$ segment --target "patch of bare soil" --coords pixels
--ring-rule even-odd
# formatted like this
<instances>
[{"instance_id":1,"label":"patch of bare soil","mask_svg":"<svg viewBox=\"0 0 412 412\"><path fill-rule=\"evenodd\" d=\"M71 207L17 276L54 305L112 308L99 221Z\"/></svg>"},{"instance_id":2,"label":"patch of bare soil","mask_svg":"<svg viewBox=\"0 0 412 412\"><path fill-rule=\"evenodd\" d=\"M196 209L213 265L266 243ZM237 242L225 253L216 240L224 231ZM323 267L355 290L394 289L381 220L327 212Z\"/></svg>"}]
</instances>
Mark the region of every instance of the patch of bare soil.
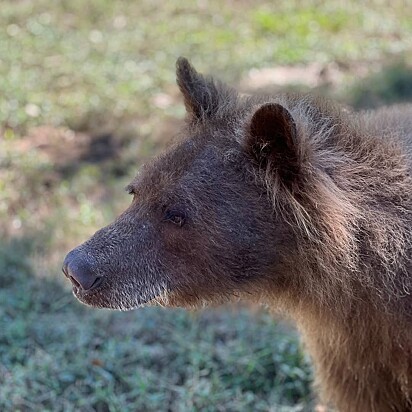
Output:
<instances>
[{"instance_id":1,"label":"patch of bare soil","mask_svg":"<svg viewBox=\"0 0 412 412\"><path fill-rule=\"evenodd\" d=\"M276 66L257 69L252 69L241 79L240 84L241 89L246 92L255 92L273 90L284 88L291 86L298 86L308 88L313 88L328 87L335 88L339 86L349 74L357 78L361 78L367 76L371 70L376 69L377 65L357 63L352 65L336 62L331 62L326 64L314 62L306 65L286 66Z\"/></svg>"}]
</instances>

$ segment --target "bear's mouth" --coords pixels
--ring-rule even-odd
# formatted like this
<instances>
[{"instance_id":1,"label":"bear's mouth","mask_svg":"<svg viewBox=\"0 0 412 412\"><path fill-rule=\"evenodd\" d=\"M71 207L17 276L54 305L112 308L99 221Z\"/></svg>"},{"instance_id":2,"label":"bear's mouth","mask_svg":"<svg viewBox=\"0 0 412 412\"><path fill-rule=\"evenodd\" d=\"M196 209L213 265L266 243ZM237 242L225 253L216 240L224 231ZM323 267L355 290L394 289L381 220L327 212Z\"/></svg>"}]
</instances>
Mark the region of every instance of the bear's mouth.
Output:
<instances>
[{"instance_id":1,"label":"bear's mouth","mask_svg":"<svg viewBox=\"0 0 412 412\"><path fill-rule=\"evenodd\" d=\"M136 294L133 300L125 305L124 302L124 295L119 291L113 291L100 285L91 290L84 290L73 284L72 289L73 295L82 303L88 306L96 308L105 308L125 311L140 308L146 306L156 306L158 301L162 300L160 294L152 294L144 293Z\"/></svg>"}]
</instances>

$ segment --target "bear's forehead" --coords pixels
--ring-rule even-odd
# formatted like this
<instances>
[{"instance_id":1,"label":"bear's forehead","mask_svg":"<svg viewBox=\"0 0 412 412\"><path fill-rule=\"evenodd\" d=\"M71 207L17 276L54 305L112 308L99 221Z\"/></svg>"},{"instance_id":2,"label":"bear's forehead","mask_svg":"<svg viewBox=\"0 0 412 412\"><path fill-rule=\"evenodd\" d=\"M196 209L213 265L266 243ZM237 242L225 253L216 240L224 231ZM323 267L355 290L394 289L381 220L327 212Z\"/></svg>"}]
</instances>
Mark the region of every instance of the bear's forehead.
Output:
<instances>
[{"instance_id":1,"label":"bear's forehead","mask_svg":"<svg viewBox=\"0 0 412 412\"><path fill-rule=\"evenodd\" d=\"M141 196L153 198L158 197L166 192L169 193L177 186L182 189L186 185L188 190L190 186L200 186L205 183L204 180L210 177L218 177L220 172L224 167L224 159L226 150L225 146L218 143L214 140L209 140L198 138L190 138L181 142L162 155L150 162L142 166L138 174L131 184L135 191Z\"/></svg>"}]
</instances>

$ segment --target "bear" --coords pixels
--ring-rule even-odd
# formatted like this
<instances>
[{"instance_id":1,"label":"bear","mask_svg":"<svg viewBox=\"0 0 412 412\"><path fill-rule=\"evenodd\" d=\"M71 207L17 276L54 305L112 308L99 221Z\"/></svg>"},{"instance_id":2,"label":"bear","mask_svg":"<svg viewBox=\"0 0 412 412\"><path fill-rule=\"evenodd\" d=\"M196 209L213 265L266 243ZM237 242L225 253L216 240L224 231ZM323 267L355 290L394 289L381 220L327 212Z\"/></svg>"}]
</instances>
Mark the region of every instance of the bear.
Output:
<instances>
[{"instance_id":1,"label":"bear","mask_svg":"<svg viewBox=\"0 0 412 412\"><path fill-rule=\"evenodd\" d=\"M181 137L170 149L142 167L127 189L132 196L131 204L118 218L68 254L63 264L63 271L72 283L74 296L91 307L129 310L148 305L191 308L241 299L264 304L294 321L314 364L316 386L324 403L344 412L412 411L412 271L411 256L412 198L411 187L412 133L412 106L396 106L368 112L356 112L320 97L300 94L246 95L212 77L201 75L184 57L177 60L177 84L182 94L187 113Z\"/></svg>"}]
</instances>

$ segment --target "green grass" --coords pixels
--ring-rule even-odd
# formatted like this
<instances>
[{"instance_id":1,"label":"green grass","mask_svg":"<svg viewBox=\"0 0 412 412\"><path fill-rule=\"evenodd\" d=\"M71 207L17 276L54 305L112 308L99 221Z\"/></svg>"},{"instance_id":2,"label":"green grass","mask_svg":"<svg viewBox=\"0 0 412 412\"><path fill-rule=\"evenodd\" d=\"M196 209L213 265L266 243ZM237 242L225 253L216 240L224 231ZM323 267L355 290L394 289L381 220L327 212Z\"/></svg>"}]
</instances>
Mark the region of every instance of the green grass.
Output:
<instances>
[{"instance_id":1,"label":"green grass","mask_svg":"<svg viewBox=\"0 0 412 412\"><path fill-rule=\"evenodd\" d=\"M144 160L160 151L169 141L184 110L175 85L174 63L179 54L189 57L202 72L213 73L234 85L252 69L317 62L325 66L333 63L346 68L341 83L325 91L359 107L410 100L412 33L412 9L402 1L329 1L225 2L214 0L194 2L160 1L61 0L2 1L0 16L0 215L0 411L289 411L312 410L314 402L310 387L312 375L309 363L299 347L297 335L264 312L222 309L195 313L150 308L125 314L93 310L77 304L59 271L65 253L115 217L131 201L123 189ZM358 67L374 69L369 79L358 79ZM396 61L403 61L380 72L379 67Z\"/></svg>"}]
</instances>

